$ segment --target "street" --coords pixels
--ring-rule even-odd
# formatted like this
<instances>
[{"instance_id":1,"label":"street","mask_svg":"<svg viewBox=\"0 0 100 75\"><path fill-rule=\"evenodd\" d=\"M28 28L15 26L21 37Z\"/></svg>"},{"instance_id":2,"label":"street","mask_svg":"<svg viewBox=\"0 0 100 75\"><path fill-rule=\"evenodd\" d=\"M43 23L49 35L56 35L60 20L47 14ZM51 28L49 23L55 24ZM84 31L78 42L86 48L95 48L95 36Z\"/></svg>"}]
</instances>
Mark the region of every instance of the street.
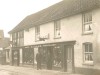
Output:
<instances>
[{"instance_id":1,"label":"street","mask_svg":"<svg viewBox=\"0 0 100 75\"><path fill-rule=\"evenodd\" d=\"M47 70L43 69L41 70L37 70L31 67L20 67L14 66L4 65L0 65L0 75L83 75L81 74L74 74L63 72L51 70Z\"/></svg>"},{"instance_id":2,"label":"street","mask_svg":"<svg viewBox=\"0 0 100 75\"><path fill-rule=\"evenodd\" d=\"M0 75L13 75L8 71L0 70Z\"/></svg>"},{"instance_id":3,"label":"street","mask_svg":"<svg viewBox=\"0 0 100 75\"><path fill-rule=\"evenodd\" d=\"M0 75L20 75L18 73L14 72L7 71L3 70L1 70L0 73Z\"/></svg>"},{"instance_id":4,"label":"street","mask_svg":"<svg viewBox=\"0 0 100 75\"><path fill-rule=\"evenodd\" d=\"M27 75L25 73L13 72L8 71L4 70L0 70L0 75Z\"/></svg>"}]
</instances>

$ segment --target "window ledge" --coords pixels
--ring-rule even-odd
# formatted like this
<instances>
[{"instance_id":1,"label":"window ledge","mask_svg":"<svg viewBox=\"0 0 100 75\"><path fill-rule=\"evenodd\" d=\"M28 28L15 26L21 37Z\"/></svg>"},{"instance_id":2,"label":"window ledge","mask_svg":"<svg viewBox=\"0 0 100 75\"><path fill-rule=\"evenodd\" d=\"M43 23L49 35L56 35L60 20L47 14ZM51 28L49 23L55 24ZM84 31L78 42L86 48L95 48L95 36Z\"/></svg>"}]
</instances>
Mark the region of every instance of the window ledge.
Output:
<instances>
[{"instance_id":1,"label":"window ledge","mask_svg":"<svg viewBox=\"0 0 100 75\"><path fill-rule=\"evenodd\" d=\"M82 35L89 35L93 34L92 30L91 32L83 32Z\"/></svg>"},{"instance_id":2,"label":"window ledge","mask_svg":"<svg viewBox=\"0 0 100 75\"><path fill-rule=\"evenodd\" d=\"M54 39L61 39L61 35L60 37L54 37Z\"/></svg>"},{"instance_id":3,"label":"window ledge","mask_svg":"<svg viewBox=\"0 0 100 75\"><path fill-rule=\"evenodd\" d=\"M35 42L39 42L41 40L35 40Z\"/></svg>"},{"instance_id":4,"label":"window ledge","mask_svg":"<svg viewBox=\"0 0 100 75\"><path fill-rule=\"evenodd\" d=\"M92 66L94 65L93 62L84 62L83 65Z\"/></svg>"}]
</instances>

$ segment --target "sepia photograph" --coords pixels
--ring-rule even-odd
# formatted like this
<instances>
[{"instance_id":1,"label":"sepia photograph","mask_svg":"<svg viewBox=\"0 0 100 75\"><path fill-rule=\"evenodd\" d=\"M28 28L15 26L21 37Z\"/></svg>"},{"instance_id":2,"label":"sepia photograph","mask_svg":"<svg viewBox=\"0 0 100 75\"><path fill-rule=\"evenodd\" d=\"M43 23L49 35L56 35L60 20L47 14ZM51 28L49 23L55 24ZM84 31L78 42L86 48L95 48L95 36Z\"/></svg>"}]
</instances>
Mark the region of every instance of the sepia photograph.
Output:
<instances>
[{"instance_id":1,"label":"sepia photograph","mask_svg":"<svg viewBox=\"0 0 100 75\"><path fill-rule=\"evenodd\" d=\"M100 29L100 0L0 0L0 75L100 75L100 33L99 35Z\"/></svg>"}]
</instances>

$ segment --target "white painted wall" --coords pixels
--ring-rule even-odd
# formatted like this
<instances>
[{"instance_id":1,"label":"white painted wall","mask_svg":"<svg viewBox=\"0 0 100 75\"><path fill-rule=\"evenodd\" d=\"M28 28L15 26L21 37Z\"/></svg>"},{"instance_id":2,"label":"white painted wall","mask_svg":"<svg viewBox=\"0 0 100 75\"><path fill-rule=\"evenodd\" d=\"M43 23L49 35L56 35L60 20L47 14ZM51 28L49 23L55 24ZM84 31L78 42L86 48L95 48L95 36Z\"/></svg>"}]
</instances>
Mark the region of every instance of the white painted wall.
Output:
<instances>
[{"instance_id":1,"label":"white painted wall","mask_svg":"<svg viewBox=\"0 0 100 75\"><path fill-rule=\"evenodd\" d=\"M29 31L24 31L24 44L25 46L29 45L33 45L35 41L35 28L30 28Z\"/></svg>"},{"instance_id":2,"label":"white painted wall","mask_svg":"<svg viewBox=\"0 0 100 75\"><path fill-rule=\"evenodd\" d=\"M94 41L96 41L95 45L96 49L95 47L96 50L95 53L94 57L95 55L94 59L95 58L97 63L94 64L100 65L100 8L97 9L95 9L93 15L94 15L94 19L93 17L95 27L94 28L96 32L95 34L96 36L95 35L96 40Z\"/></svg>"},{"instance_id":3,"label":"white painted wall","mask_svg":"<svg viewBox=\"0 0 100 75\"><path fill-rule=\"evenodd\" d=\"M95 54L98 52L94 50L98 49L96 48L100 49L100 48L97 47L98 42L100 45L100 33L98 33L98 36L97 36L97 32L99 32L100 31L100 26L99 28L100 24L99 26L100 22L100 9L96 9L96 10L91 11L93 12L93 34L87 35L82 35L82 14L79 14L72 16L62 19L61 20L61 39L54 39L54 22L47 23L40 26L40 35L43 36L47 35L49 32L50 38L48 40L44 41L35 42L35 29L34 27L29 29L29 32L24 31L24 43L25 47L27 45L32 45L46 43L56 42L65 41L71 41L76 40L77 44L75 44L74 53L75 51L75 66L77 67L84 66L83 63L83 53L82 44L85 42L89 42L93 43L94 56L94 60L96 60ZM98 58L100 58L100 54L99 53ZM97 37L99 38L97 40L96 36ZM100 50L97 51L100 53Z\"/></svg>"},{"instance_id":4,"label":"white painted wall","mask_svg":"<svg viewBox=\"0 0 100 75\"><path fill-rule=\"evenodd\" d=\"M22 59L23 61L22 54L22 49L21 47L19 51L20 55L20 62L22 65Z\"/></svg>"}]
</instances>

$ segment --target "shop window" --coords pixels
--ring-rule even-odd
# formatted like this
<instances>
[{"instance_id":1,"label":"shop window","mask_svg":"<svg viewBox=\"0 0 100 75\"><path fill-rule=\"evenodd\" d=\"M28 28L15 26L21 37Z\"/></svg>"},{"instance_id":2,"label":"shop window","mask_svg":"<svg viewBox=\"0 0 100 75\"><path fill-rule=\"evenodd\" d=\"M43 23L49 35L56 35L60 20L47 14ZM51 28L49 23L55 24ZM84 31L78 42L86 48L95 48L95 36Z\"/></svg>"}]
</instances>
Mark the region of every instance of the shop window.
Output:
<instances>
[{"instance_id":1,"label":"shop window","mask_svg":"<svg viewBox=\"0 0 100 75\"><path fill-rule=\"evenodd\" d=\"M83 44L84 50L84 63L93 63L93 50L92 43L85 43Z\"/></svg>"},{"instance_id":2,"label":"shop window","mask_svg":"<svg viewBox=\"0 0 100 75\"><path fill-rule=\"evenodd\" d=\"M61 51L60 46L55 46L54 51L53 53L54 57L53 65L56 67L61 67Z\"/></svg>"},{"instance_id":3,"label":"shop window","mask_svg":"<svg viewBox=\"0 0 100 75\"><path fill-rule=\"evenodd\" d=\"M42 59L41 57L42 61L41 64L46 64L47 58L46 60L47 55L47 51L46 47L40 47L39 49L41 53L42 57Z\"/></svg>"},{"instance_id":4,"label":"shop window","mask_svg":"<svg viewBox=\"0 0 100 75\"><path fill-rule=\"evenodd\" d=\"M93 29L92 24L93 26L92 21L92 13L90 12L86 13L84 13L83 16L83 34L86 34L93 33Z\"/></svg>"},{"instance_id":5,"label":"shop window","mask_svg":"<svg viewBox=\"0 0 100 75\"><path fill-rule=\"evenodd\" d=\"M50 59L51 57L50 61L51 59L50 63L52 60L52 64L54 67L58 67L61 68L61 52L62 54L60 46L55 46L53 47L40 47L39 49L41 53L42 57L41 60L42 60L41 64L43 65L47 65L48 57L48 53L50 53Z\"/></svg>"},{"instance_id":6,"label":"shop window","mask_svg":"<svg viewBox=\"0 0 100 75\"><path fill-rule=\"evenodd\" d=\"M23 60L24 64L33 64L33 63L34 59L33 61L34 57L34 50L31 48L24 48L23 53Z\"/></svg>"}]
</instances>

